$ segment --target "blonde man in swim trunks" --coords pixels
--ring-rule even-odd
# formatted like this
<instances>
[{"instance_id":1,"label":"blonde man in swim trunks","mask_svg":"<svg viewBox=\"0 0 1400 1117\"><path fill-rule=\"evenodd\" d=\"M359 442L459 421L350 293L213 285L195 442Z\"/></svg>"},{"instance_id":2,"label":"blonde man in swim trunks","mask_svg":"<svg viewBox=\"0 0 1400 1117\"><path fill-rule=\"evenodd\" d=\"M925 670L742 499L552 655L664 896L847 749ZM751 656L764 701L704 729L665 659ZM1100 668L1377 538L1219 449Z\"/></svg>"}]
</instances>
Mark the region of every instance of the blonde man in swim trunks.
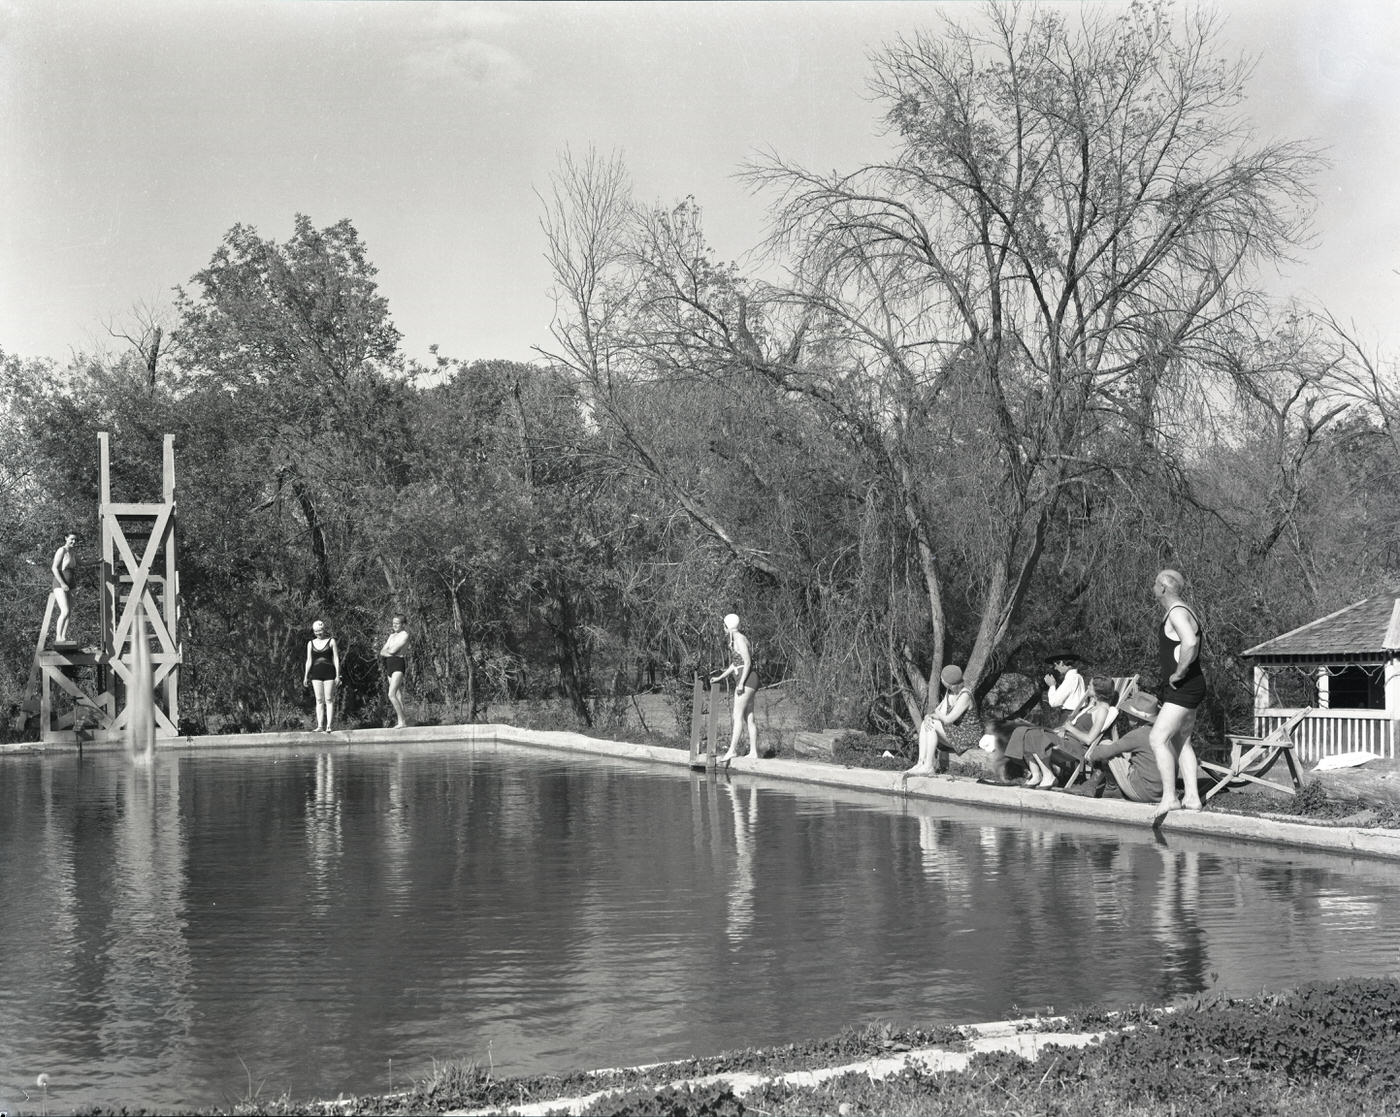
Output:
<instances>
[{"instance_id":1,"label":"blonde man in swim trunks","mask_svg":"<svg viewBox=\"0 0 1400 1117\"><path fill-rule=\"evenodd\" d=\"M405 655L411 638L405 626L405 617L401 614L394 614L391 619L391 633L379 652L388 681L388 697L397 719L394 728L408 728L402 695L406 665Z\"/></svg>"}]
</instances>

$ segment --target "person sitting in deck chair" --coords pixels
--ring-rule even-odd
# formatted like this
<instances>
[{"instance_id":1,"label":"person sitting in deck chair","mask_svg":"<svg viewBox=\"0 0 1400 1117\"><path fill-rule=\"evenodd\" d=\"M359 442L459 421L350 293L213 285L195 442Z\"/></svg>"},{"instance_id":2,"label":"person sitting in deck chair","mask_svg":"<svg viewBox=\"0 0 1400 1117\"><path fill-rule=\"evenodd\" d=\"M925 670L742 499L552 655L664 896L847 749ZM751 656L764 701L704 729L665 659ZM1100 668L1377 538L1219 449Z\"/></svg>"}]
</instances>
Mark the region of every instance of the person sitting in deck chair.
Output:
<instances>
[{"instance_id":1,"label":"person sitting in deck chair","mask_svg":"<svg viewBox=\"0 0 1400 1117\"><path fill-rule=\"evenodd\" d=\"M1095 679L1086 696L1086 703L1068 724L1054 731L1022 722L996 722L981 743L984 750L990 753L992 772L1002 781L1008 780L1009 760L1020 761L1028 769L1024 786L1046 789L1056 786L1058 779L1054 766L1061 763L1076 764L1087 746L1098 739L1104 731L1116 705L1112 683L1104 679Z\"/></svg>"},{"instance_id":2,"label":"person sitting in deck chair","mask_svg":"<svg viewBox=\"0 0 1400 1117\"><path fill-rule=\"evenodd\" d=\"M1124 798L1131 801L1155 803L1160 800L1162 791L1160 774L1150 739L1151 727L1157 716L1159 702L1156 697L1139 691L1131 695L1121 704L1120 711L1134 721L1134 727L1116 740L1101 740L1087 751L1085 758L1089 764L1097 766L1098 773L1094 787L1094 797L1102 797L1107 775L1111 776Z\"/></svg>"}]
</instances>

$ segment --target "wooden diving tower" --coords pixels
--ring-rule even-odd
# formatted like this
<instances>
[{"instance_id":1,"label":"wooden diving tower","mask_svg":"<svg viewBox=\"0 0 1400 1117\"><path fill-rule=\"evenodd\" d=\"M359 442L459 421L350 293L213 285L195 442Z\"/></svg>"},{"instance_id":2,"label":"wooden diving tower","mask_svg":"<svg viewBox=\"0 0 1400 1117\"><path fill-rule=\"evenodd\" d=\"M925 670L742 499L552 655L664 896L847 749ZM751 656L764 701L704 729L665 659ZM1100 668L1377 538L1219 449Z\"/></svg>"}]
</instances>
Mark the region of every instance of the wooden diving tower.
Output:
<instances>
[{"instance_id":1,"label":"wooden diving tower","mask_svg":"<svg viewBox=\"0 0 1400 1117\"><path fill-rule=\"evenodd\" d=\"M164 435L161 500L141 503L115 502L111 498L109 434L99 431L100 469L99 515L101 556L99 591L99 645L86 647L68 646L46 648L56 604L50 593L35 649L22 710L38 715L40 740L47 744L117 741L123 739L130 719L134 660L133 633L147 633L154 694L155 737L177 736L179 669L183 658L178 644L179 590L175 530L176 519L173 434ZM92 694L84 688L82 676L87 669L93 670ZM137 624L138 606L144 607L146 625Z\"/></svg>"}]
</instances>

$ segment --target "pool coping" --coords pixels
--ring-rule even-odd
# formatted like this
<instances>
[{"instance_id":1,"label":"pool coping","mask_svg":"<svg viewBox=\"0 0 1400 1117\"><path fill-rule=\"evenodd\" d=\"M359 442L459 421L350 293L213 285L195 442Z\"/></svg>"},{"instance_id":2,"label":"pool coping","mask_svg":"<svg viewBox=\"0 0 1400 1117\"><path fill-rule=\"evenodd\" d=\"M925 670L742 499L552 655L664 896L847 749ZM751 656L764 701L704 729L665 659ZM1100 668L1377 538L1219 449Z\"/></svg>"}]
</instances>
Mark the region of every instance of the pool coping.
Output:
<instances>
[{"instance_id":1,"label":"pool coping","mask_svg":"<svg viewBox=\"0 0 1400 1117\"><path fill-rule=\"evenodd\" d=\"M750 776L878 793L895 800L933 801L1002 809L1026 814L1060 816L1151 831L1158 835L1191 834L1276 847L1281 846L1400 861L1400 830L1319 825L1213 811L1174 811L1157 821L1154 805L1050 791L982 784L971 778L943 775L903 780L900 772L848 767L828 762L796 758L754 760L739 756L725 772L727 776ZM413 726L408 729L366 729L320 733L307 731L166 738L157 743L162 751L196 752L218 748L319 747L330 745L500 742L626 760L689 768L689 752L676 748L599 739L574 732L526 729L506 724L476 723L460 725ZM0 744L0 752L81 752L78 745L30 743ZM121 744L93 743L85 747L92 751L121 751Z\"/></svg>"}]
</instances>

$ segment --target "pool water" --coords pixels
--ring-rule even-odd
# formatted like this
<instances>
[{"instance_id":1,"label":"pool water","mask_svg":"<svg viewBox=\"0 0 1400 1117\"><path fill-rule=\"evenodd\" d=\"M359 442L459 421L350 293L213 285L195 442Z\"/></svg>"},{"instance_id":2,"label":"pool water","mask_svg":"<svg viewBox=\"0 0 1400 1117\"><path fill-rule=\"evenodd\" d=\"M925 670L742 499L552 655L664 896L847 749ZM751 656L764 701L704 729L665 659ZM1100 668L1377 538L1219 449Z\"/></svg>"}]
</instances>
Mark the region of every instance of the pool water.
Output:
<instances>
[{"instance_id":1,"label":"pool water","mask_svg":"<svg viewBox=\"0 0 1400 1117\"><path fill-rule=\"evenodd\" d=\"M501 744L409 745L163 753L145 768L120 755L0 756L0 1110L38 1109L37 1074L48 1074L47 1105L56 1112L97 1104L171 1108L400 1089L444 1060L473 1060L508 1075L653 1061L832 1035L850 1024L886 1019L910 1026L990 1020L1041 1009L1156 1002L1211 988L1248 992L1320 978L1391 975L1400 969L1400 875L1390 864L1101 826L793 785L752 775L717 776Z\"/></svg>"}]
</instances>

